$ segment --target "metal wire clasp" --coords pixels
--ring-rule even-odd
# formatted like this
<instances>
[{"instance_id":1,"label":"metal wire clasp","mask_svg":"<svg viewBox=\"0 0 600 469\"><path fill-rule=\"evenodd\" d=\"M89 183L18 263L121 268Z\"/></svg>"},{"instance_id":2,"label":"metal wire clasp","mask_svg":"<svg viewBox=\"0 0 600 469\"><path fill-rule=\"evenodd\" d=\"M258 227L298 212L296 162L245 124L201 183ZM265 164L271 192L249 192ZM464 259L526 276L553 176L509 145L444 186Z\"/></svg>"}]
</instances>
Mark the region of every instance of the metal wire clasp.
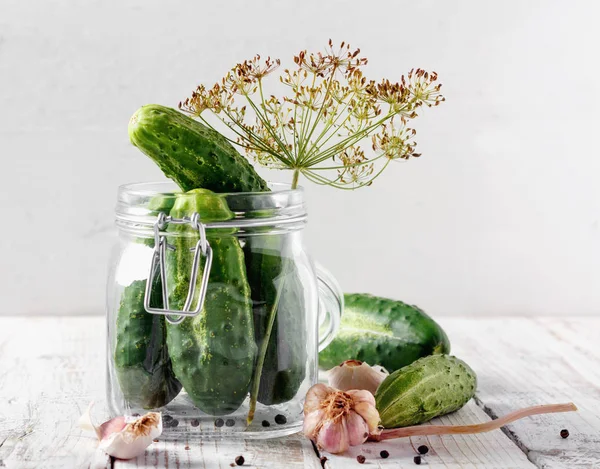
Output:
<instances>
[{"instance_id":1,"label":"metal wire clasp","mask_svg":"<svg viewBox=\"0 0 600 469\"><path fill-rule=\"evenodd\" d=\"M168 322L172 324L179 324L187 317L195 316L200 313L204 304L213 255L212 250L206 236L205 225L201 223L199 214L195 213L189 218L175 219L160 212L153 227L155 243L154 250L150 266L148 280L146 284L144 300L144 308L148 313L165 315ZM165 260L167 249L175 250L176 248L167 244L166 236L159 233L169 224L190 224L192 228L198 230L200 238L195 247L190 249L194 254L187 297L182 310L173 310L169 308L169 302ZM150 307L152 284L157 268L159 268L162 288L163 309ZM205 262L201 280L199 296L195 310L190 310L195 295L197 279L201 256L205 257Z\"/></svg>"}]
</instances>

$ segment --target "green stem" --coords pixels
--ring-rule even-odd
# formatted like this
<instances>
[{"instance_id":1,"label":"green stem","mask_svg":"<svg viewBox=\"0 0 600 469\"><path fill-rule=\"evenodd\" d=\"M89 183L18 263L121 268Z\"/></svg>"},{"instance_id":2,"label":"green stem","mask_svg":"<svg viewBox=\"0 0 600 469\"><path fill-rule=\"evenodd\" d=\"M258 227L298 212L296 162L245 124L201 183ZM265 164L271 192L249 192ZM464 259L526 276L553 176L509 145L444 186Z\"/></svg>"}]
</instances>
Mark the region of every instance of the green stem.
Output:
<instances>
[{"instance_id":1,"label":"green stem","mask_svg":"<svg viewBox=\"0 0 600 469\"><path fill-rule=\"evenodd\" d=\"M297 188L299 177L299 169L296 168L294 171L293 176L291 188L292 190Z\"/></svg>"},{"instance_id":2,"label":"green stem","mask_svg":"<svg viewBox=\"0 0 600 469\"><path fill-rule=\"evenodd\" d=\"M249 426L253 421L257 403L257 400L263 368L272 331L278 308L279 303L283 289L283 285L285 281L285 276L282 280L281 285L278 286L276 295L273 306L269 312L269 314L267 326L263 340L259 349L257 362L253 381L250 393L250 400L249 409L247 417L247 425ZM286 258L282 272L286 272L288 259Z\"/></svg>"}]
</instances>

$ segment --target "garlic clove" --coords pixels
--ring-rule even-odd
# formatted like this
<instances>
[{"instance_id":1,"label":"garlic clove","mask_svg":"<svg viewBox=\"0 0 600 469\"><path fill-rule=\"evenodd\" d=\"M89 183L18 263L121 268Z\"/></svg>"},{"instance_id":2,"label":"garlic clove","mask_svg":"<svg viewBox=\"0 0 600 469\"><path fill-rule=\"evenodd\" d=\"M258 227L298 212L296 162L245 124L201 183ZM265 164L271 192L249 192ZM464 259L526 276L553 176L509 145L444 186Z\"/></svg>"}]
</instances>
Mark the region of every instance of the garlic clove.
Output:
<instances>
[{"instance_id":1,"label":"garlic clove","mask_svg":"<svg viewBox=\"0 0 600 469\"><path fill-rule=\"evenodd\" d=\"M380 384L389 374L383 367L377 365L372 367L366 363L356 360L348 360L328 371L328 383L333 387L345 391L354 389L363 390L368 390L374 394Z\"/></svg>"},{"instance_id":2,"label":"garlic clove","mask_svg":"<svg viewBox=\"0 0 600 469\"><path fill-rule=\"evenodd\" d=\"M315 410L319 409L321 402L326 399L328 395L336 390L322 383L319 383L312 386L308 391L305 398L304 409L304 416L311 412Z\"/></svg>"},{"instance_id":3,"label":"garlic clove","mask_svg":"<svg viewBox=\"0 0 600 469\"><path fill-rule=\"evenodd\" d=\"M371 392L364 390L350 390L345 392L351 396L355 404L365 402L375 406L376 404L374 396Z\"/></svg>"},{"instance_id":4,"label":"garlic clove","mask_svg":"<svg viewBox=\"0 0 600 469\"><path fill-rule=\"evenodd\" d=\"M109 455L121 459L130 459L141 455L152 442L156 438L162 433L162 421L160 413L147 413L134 421L126 425L122 431L112 433L100 442L99 447Z\"/></svg>"},{"instance_id":5,"label":"garlic clove","mask_svg":"<svg viewBox=\"0 0 600 469\"><path fill-rule=\"evenodd\" d=\"M337 421L329 420L324 422L318 434L316 443L319 449L335 454L345 452L349 447L349 442L346 424L346 419L342 418Z\"/></svg>"},{"instance_id":6,"label":"garlic clove","mask_svg":"<svg viewBox=\"0 0 600 469\"><path fill-rule=\"evenodd\" d=\"M366 441L369 435L369 428L363 417L354 411L350 411L346 418L346 423L348 435L349 443L352 446L360 445Z\"/></svg>"},{"instance_id":7,"label":"garlic clove","mask_svg":"<svg viewBox=\"0 0 600 469\"><path fill-rule=\"evenodd\" d=\"M308 437L312 439L314 438L316 434L320 424L324 417L324 410L315 410L310 413L304 417L303 429L303 433Z\"/></svg>"},{"instance_id":8,"label":"garlic clove","mask_svg":"<svg viewBox=\"0 0 600 469\"><path fill-rule=\"evenodd\" d=\"M162 433L162 418L160 413L151 412L139 417L128 417L120 416L109 420L98 426L94 424L91 416L92 402L79 420L80 427L86 430L95 432L99 442L99 448L111 456L122 459L130 459L142 454L145 450L152 442L156 438Z\"/></svg>"},{"instance_id":9,"label":"garlic clove","mask_svg":"<svg viewBox=\"0 0 600 469\"><path fill-rule=\"evenodd\" d=\"M380 417L378 412L375 406L367 402L361 402L354 405L354 411L362 417L366 423L369 429L369 433L374 435L378 434L382 431L379 427L380 421Z\"/></svg>"}]
</instances>

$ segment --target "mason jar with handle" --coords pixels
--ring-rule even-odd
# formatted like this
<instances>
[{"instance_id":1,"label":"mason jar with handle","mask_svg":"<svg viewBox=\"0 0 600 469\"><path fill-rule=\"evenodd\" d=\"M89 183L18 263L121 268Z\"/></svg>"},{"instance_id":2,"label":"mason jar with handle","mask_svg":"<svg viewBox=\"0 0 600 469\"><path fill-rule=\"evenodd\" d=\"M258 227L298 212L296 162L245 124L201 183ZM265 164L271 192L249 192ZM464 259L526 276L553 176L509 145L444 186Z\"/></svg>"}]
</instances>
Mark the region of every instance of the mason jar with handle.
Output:
<instances>
[{"instance_id":1,"label":"mason jar with handle","mask_svg":"<svg viewBox=\"0 0 600 469\"><path fill-rule=\"evenodd\" d=\"M343 308L343 294L331 274L311 261L303 242L303 231L307 218L302 188L292 190L285 184L271 184L271 192L218 194L202 189L181 193L173 183L128 184L119 188L116 215L119 236L112 256L107 295L107 393L110 409L116 415L128 415L154 410L162 411L165 436L194 435L201 437L238 436L244 438L267 438L293 433L301 429L304 395L317 379L318 351L326 346L336 333Z\"/></svg>"}]
</instances>

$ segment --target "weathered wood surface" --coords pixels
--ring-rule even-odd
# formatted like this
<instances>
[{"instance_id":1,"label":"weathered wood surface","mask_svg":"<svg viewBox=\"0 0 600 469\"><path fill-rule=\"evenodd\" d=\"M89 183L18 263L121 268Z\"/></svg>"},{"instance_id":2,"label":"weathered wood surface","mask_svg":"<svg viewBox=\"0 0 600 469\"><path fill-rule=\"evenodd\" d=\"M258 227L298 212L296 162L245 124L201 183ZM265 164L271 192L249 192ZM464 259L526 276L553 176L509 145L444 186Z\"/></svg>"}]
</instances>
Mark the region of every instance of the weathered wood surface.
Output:
<instances>
[{"instance_id":1,"label":"weathered wood surface","mask_svg":"<svg viewBox=\"0 0 600 469\"><path fill-rule=\"evenodd\" d=\"M551 468L600 468L600 319L588 318L441 318L442 322L453 342L453 353L467 361L479 375L478 399L457 413L443 417L432 423L457 424L482 422L520 407L542 403L574 401L581 410L577 413L534 417L486 434L459 436L422 437L367 444L342 456L325 455L327 468L380 467L412 468L417 446L425 444L431 449L422 461L428 468ZM246 459L246 467L268 468L297 467L320 468L320 462L310 443L299 435L271 441L186 441L154 443L142 457L132 461L112 461L95 449L95 439L76 428L77 418L91 399L98 402L98 418L102 418L104 390L104 319L100 317L84 318L4 318L0 320L0 466L12 469L47 468L228 468L236 456L242 454ZM568 428L572 436L564 441L558 434L561 428ZM355 458L359 453L367 456L367 464L359 465ZM383 448L390 452L390 458L382 459L378 454Z\"/></svg>"}]
</instances>

